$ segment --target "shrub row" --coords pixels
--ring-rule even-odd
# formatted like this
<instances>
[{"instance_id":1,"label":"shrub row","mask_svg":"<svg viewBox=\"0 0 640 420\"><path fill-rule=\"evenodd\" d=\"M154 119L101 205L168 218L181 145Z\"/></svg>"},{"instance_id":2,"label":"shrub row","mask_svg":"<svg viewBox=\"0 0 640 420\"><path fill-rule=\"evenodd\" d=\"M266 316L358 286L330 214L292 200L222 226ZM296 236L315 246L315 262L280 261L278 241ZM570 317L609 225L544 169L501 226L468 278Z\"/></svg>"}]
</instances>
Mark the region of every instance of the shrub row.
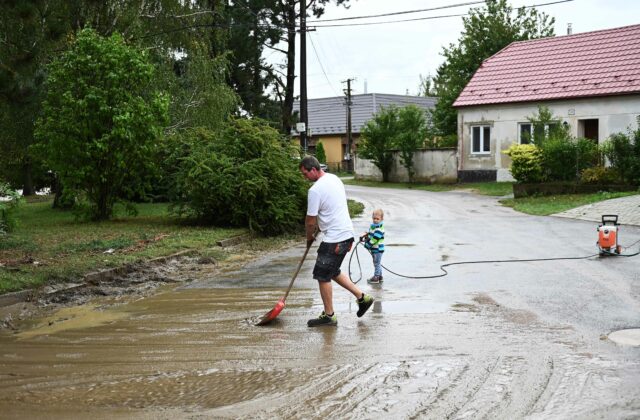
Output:
<instances>
[{"instance_id":1,"label":"shrub row","mask_svg":"<svg viewBox=\"0 0 640 420\"><path fill-rule=\"evenodd\" d=\"M570 181L587 184L617 184L640 185L640 128L634 132L614 134L600 146L591 140L582 138L573 139L568 136L560 136L548 139L538 145L528 144L514 144L504 152L512 159L511 174L518 183L562 182Z\"/></svg>"}]
</instances>

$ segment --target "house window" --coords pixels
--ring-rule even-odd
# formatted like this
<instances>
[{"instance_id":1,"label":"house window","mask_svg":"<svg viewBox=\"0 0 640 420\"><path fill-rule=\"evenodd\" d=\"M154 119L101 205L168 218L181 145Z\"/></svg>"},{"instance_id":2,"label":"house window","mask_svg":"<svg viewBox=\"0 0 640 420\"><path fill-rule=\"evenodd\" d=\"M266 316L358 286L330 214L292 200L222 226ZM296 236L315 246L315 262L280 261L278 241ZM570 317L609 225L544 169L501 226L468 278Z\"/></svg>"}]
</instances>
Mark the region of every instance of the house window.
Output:
<instances>
[{"instance_id":1,"label":"house window","mask_svg":"<svg viewBox=\"0 0 640 420\"><path fill-rule=\"evenodd\" d=\"M532 133L533 129L531 123L519 123L519 143L522 144L529 144L533 142Z\"/></svg>"},{"instance_id":2,"label":"house window","mask_svg":"<svg viewBox=\"0 0 640 420\"><path fill-rule=\"evenodd\" d=\"M490 153L490 126L471 126L472 142L472 154L481 154Z\"/></svg>"},{"instance_id":3,"label":"house window","mask_svg":"<svg viewBox=\"0 0 640 420\"><path fill-rule=\"evenodd\" d=\"M550 133L556 132L560 126L558 122L551 122L547 124L520 123L518 124L519 128L519 144L532 144L536 143L534 139L547 139Z\"/></svg>"}]
</instances>

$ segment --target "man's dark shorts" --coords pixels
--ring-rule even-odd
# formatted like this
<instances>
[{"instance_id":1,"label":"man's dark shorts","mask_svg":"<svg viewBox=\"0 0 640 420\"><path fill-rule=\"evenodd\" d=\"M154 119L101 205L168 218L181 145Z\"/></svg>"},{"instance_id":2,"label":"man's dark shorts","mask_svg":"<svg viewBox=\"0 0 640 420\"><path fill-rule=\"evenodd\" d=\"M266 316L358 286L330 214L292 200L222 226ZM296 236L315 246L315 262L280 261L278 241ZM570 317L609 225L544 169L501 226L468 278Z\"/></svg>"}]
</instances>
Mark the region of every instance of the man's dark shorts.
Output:
<instances>
[{"instance_id":1,"label":"man's dark shorts","mask_svg":"<svg viewBox=\"0 0 640 420\"><path fill-rule=\"evenodd\" d=\"M329 282L333 278L340 274L340 267L346 255L350 250L355 239L351 238L342 242L334 243L322 242L318 249L318 254L313 272L313 278L322 282Z\"/></svg>"}]
</instances>

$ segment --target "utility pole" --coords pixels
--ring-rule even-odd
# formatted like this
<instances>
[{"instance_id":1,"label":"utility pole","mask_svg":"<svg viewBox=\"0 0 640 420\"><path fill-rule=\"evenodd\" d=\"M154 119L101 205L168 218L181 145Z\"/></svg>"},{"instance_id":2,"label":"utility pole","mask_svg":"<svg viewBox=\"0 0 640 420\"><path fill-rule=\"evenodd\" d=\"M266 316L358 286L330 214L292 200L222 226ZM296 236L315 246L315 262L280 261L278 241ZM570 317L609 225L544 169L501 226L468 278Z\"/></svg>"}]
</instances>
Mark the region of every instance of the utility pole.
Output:
<instances>
[{"instance_id":1,"label":"utility pole","mask_svg":"<svg viewBox=\"0 0 640 420\"><path fill-rule=\"evenodd\" d=\"M307 95L307 80L306 57L306 0L300 0L300 115L301 121L304 125L304 129L300 133L300 141L305 155L306 155L308 146L307 142L308 124Z\"/></svg>"},{"instance_id":2,"label":"utility pole","mask_svg":"<svg viewBox=\"0 0 640 420\"><path fill-rule=\"evenodd\" d=\"M349 78L345 81L347 84L347 88L345 92L346 96L346 107L347 111L346 116L347 143L347 148L345 156L345 160L347 161L347 171L352 171L352 133L351 110L352 103L351 98L351 83L354 79Z\"/></svg>"}]
</instances>

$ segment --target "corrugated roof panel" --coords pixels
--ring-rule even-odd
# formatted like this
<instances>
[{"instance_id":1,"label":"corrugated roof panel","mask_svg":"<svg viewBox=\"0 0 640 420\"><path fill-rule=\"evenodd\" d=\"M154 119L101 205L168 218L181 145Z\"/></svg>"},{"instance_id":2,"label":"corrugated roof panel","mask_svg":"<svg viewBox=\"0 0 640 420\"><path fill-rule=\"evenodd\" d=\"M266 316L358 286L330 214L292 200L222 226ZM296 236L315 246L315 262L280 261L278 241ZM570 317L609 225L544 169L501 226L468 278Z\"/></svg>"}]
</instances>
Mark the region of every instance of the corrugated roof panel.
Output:
<instances>
[{"instance_id":1,"label":"corrugated roof panel","mask_svg":"<svg viewBox=\"0 0 640 420\"><path fill-rule=\"evenodd\" d=\"M368 94L352 95L351 119L352 123L352 133L359 133L364 125L368 121L383 107L394 105L401 107L411 104L415 104L425 109L429 109L435 106L436 98L416 96L372 93ZM313 135L345 134L347 130L347 118L346 97L332 97L324 98L309 99L307 103L308 110L309 126ZM294 101L293 111L299 111L299 101Z\"/></svg>"},{"instance_id":2,"label":"corrugated roof panel","mask_svg":"<svg viewBox=\"0 0 640 420\"><path fill-rule=\"evenodd\" d=\"M455 102L453 106L463 106L515 102L521 102L574 97L601 96L636 93L640 92L640 24L618 28L535 40L514 42L483 62Z\"/></svg>"}]
</instances>

